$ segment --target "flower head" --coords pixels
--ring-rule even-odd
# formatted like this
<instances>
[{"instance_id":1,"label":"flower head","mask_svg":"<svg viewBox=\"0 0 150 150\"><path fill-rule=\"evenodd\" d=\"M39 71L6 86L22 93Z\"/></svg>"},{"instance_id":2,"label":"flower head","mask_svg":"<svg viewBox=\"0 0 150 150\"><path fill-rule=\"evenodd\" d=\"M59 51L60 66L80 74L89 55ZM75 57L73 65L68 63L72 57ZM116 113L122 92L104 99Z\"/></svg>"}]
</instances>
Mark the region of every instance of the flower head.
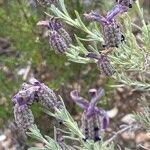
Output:
<instances>
[{"instance_id":1,"label":"flower head","mask_svg":"<svg viewBox=\"0 0 150 150\"><path fill-rule=\"evenodd\" d=\"M82 122L81 129L82 131L85 136L86 139L90 139L96 141L100 140L101 131L104 129L106 129L109 123L109 119L106 112L102 109L101 109L96 106L98 101L104 94L104 90L101 88L97 90L95 89L91 89L89 90L89 94L91 98L91 102L90 103L85 99L83 97L79 96L79 93L75 90L70 93L71 97L80 107L84 109L84 111L82 115L81 124Z\"/></svg>"},{"instance_id":2,"label":"flower head","mask_svg":"<svg viewBox=\"0 0 150 150\"><path fill-rule=\"evenodd\" d=\"M42 26L43 26L48 28L49 32L49 41L51 46L55 51L55 53L59 54L63 53L67 51L67 49L72 42L72 40L69 34L63 27L62 23L57 18L53 17L51 18L49 19L51 20L40 21L36 24Z\"/></svg>"},{"instance_id":3,"label":"flower head","mask_svg":"<svg viewBox=\"0 0 150 150\"><path fill-rule=\"evenodd\" d=\"M12 99L14 106L14 112L15 120L19 128L26 130L34 123L34 117L33 115L30 107L33 103L34 102L39 102L44 108L49 109L56 107L59 108L63 105L62 104L60 101L58 101L57 97L53 91L44 84L39 82L39 81L34 78L31 78L28 84L24 83L21 88L20 90Z\"/></svg>"},{"instance_id":4,"label":"flower head","mask_svg":"<svg viewBox=\"0 0 150 150\"><path fill-rule=\"evenodd\" d=\"M90 53L85 56L91 58L98 60L97 61L97 66L99 70L100 70L103 75L108 76L112 76L115 72L114 68L111 64L107 56L108 55L100 54L102 55L93 54L95 53Z\"/></svg>"},{"instance_id":5,"label":"flower head","mask_svg":"<svg viewBox=\"0 0 150 150\"><path fill-rule=\"evenodd\" d=\"M25 109L23 108L27 106L29 107L31 106L33 102L38 102L42 104L45 108L52 108L58 105L58 103L59 103L55 94L53 91L54 90L49 89L45 84L41 83L37 80L33 78L32 77L29 81L29 84L23 84L21 89L12 99L12 100L15 106L16 105L21 109Z\"/></svg>"},{"instance_id":6,"label":"flower head","mask_svg":"<svg viewBox=\"0 0 150 150\"><path fill-rule=\"evenodd\" d=\"M103 30L104 42L105 42L104 44L106 48L114 47L118 47L119 45L122 41L122 35L119 24L115 21L114 21L112 22L110 23L112 24L107 24L103 25Z\"/></svg>"},{"instance_id":7,"label":"flower head","mask_svg":"<svg viewBox=\"0 0 150 150\"><path fill-rule=\"evenodd\" d=\"M114 47L118 47L121 42L123 41L123 37L124 37L121 32L120 27L116 20L114 19L113 19L118 12L120 13L120 9L123 7L121 5L121 8L115 7L117 8L113 8L115 9L109 13L105 18L94 12L88 13L90 14L85 14L85 16L88 20L92 21L96 21L100 23L101 24L103 28L103 32L104 44L106 49Z\"/></svg>"}]
</instances>

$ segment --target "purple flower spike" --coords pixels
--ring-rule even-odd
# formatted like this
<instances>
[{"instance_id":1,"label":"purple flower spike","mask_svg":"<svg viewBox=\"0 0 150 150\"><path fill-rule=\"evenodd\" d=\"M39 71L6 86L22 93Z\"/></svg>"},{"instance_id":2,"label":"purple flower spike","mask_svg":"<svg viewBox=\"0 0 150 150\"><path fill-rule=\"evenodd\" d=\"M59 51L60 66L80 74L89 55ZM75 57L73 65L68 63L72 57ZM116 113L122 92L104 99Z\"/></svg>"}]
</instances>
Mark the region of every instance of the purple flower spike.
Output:
<instances>
[{"instance_id":1,"label":"purple flower spike","mask_svg":"<svg viewBox=\"0 0 150 150\"><path fill-rule=\"evenodd\" d=\"M64 38L59 34L55 31L51 31L50 34L49 38L49 42L51 46L55 51L56 54L62 54L66 52L68 48L68 46Z\"/></svg>"},{"instance_id":2,"label":"purple flower spike","mask_svg":"<svg viewBox=\"0 0 150 150\"><path fill-rule=\"evenodd\" d=\"M84 109L84 111L82 115L81 122L82 123L81 128L82 132L85 136L85 140L87 139L94 140L95 142L100 140L101 139L100 137L102 130L104 130L108 127L109 121L108 115L107 114L104 110L97 107L96 106L96 105L98 101L104 94L104 90L101 88L97 89L99 90L94 89L90 89L89 92L89 93L91 97L91 101L90 103L85 99L82 97L80 97L78 91L75 90L70 93L71 97L80 107Z\"/></svg>"},{"instance_id":3,"label":"purple flower spike","mask_svg":"<svg viewBox=\"0 0 150 150\"><path fill-rule=\"evenodd\" d=\"M57 97L54 92L43 83L41 83L37 80L35 78L31 78L28 84L24 83L21 88L21 89L12 99L12 100L14 104L14 114L16 123L19 128L24 130L25 132L34 122L34 117L33 115L30 107L33 103L34 102L39 102L44 108L49 109L56 107L59 109L60 109L62 105L61 101L58 101Z\"/></svg>"},{"instance_id":4,"label":"purple flower spike","mask_svg":"<svg viewBox=\"0 0 150 150\"><path fill-rule=\"evenodd\" d=\"M132 4L137 0L117 0L117 2L118 4L114 6L112 10L108 13L106 17L109 22L111 22L115 16L116 16L123 13L127 12L129 9L130 8L132 8Z\"/></svg>"},{"instance_id":5,"label":"purple flower spike","mask_svg":"<svg viewBox=\"0 0 150 150\"><path fill-rule=\"evenodd\" d=\"M12 100L14 104L14 105L18 105L18 107L24 108L22 107L26 106L30 107L31 106L33 102L38 102L42 104L42 106L43 106L48 109L51 108L59 106L58 107L60 106L57 105L61 105L60 102L61 101L58 101L57 97L53 91L54 90L52 90L45 85L46 84L41 83L35 79L33 78L29 80L29 84L23 84L21 89L12 99Z\"/></svg>"},{"instance_id":6,"label":"purple flower spike","mask_svg":"<svg viewBox=\"0 0 150 150\"><path fill-rule=\"evenodd\" d=\"M100 70L102 74L108 76L112 76L115 72L114 68L111 64L107 56L108 55L102 55L104 54L99 55L92 53L90 53L85 56L93 59L96 59L97 61L97 66L99 70Z\"/></svg>"},{"instance_id":7,"label":"purple flower spike","mask_svg":"<svg viewBox=\"0 0 150 150\"><path fill-rule=\"evenodd\" d=\"M40 21L36 24L39 26L42 26L47 27L51 34L49 35L50 39L50 43L53 48L56 48L56 53L59 50L58 54L59 52L60 54L60 50L61 52L65 50L72 42L72 40L68 32L63 28L63 24L58 19L54 17L51 17L50 20ZM58 49L59 44L62 47L59 47L63 49L62 50Z\"/></svg>"}]
</instances>

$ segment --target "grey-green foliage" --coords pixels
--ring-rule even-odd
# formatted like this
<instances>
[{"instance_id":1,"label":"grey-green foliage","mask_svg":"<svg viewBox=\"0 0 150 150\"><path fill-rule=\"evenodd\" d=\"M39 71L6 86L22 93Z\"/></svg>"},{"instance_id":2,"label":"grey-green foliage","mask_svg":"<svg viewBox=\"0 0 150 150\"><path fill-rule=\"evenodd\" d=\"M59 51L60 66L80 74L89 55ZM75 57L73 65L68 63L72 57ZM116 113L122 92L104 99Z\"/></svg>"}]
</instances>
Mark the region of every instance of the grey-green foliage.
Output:
<instances>
[{"instance_id":1,"label":"grey-green foliage","mask_svg":"<svg viewBox=\"0 0 150 150\"><path fill-rule=\"evenodd\" d=\"M141 96L140 102L142 106L142 112L135 112L135 118L142 126L144 128L150 132L150 106L148 102L147 101L145 96L143 96L142 98Z\"/></svg>"},{"instance_id":2,"label":"grey-green foliage","mask_svg":"<svg viewBox=\"0 0 150 150\"><path fill-rule=\"evenodd\" d=\"M142 27L141 27L137 25L132 22L132 17L131 13L120 16L120 20L123 24L124 28L123 26L124 33L126 40L118 49L114 49L114 52L111 54L109 56L116 69L116 74L112 77L117 81L119 81L124 84L132 86L136 89L144 91L149 90L150 90L150 82L149 78L148 81L144 83L144 80L138 81L130 78L129 73L130 72L142 72L144 77L144 72L146 72L145 63L146 62L145 55L149 54L150 48L150 23L146 24L144 17L143 10L144 9L140 8L139 1L137 1L135 6L134 8L138 15L142 24ZM64 3L64 0L59 0L60 8L56 8L53 4L50 9L54 14L54 15L65 21L68 24L72 26L85 32L88 35L85 37L78 37L78 35L75 35L76 43L75 45L71 45L71 46L66 54L69 60L78 63L84 63L84 64L93 62L93 60L83 57L90 52L95 52L93 53L99 54L100 52L98 48L98 44L103 42L103 39L100 28L99 29L98 24L92 23L90 28L85 25L77 11L75 11L76 19L72 19L67 10ZM140 33L137 38L133 33L133 28L137 28ZM86 46L82 42L82 41L87 42ZM117 85L110 85L112 87ZM90 45L89 42L93 42ZM134 12L133 10L132 13Z\"/></svg>"}]
</instances>

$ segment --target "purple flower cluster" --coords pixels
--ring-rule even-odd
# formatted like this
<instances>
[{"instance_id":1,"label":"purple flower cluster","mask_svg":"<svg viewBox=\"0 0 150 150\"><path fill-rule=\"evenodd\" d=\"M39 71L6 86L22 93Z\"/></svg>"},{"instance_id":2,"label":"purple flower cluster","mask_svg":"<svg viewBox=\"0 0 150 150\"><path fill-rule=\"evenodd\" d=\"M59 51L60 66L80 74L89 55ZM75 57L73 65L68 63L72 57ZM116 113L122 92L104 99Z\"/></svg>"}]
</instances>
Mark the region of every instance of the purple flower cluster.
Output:
<instances>
[{"instance_id":1,"label":"purple flower cluster","mask_svg":"<svg viewBox=\"0 0 150 150\"><path fill-rule=\"evenodd\" d=\"M41 21L40 21L36 24L42 26L43 26L48 28L49 32L49 42L51 46L55 51L55 53L60 54L61 54L67 51L67 50L69 46L72 42L72 40L69 34L68 33L63 27L62 23L57 19L53 17L51 18L49 19L51 20Z\"/></svg>"},{"instance_id":2,"label":"purple flower cluster","mask_svg":"<svg viewBox=\"0 0 150 150\"><path fill-rule=\"evenodd\" d=\"M82 123L81 128L82 132L85 136L85 140L89 139L90 140L94 140L95 142L100 140L101 138L102 131L106 129L107 128L109 123L109 119L107 113L103 109L99 108L96 106L98 101L104 94L104 90L101 88L97 90L95 89L91 89L89 90L89 94L91 98L91 100L89 103L87 100L80 96L79 95L78 91L75 90L70 93L71 97L77 105L78 104L83 110L84 108L84 111L82 115L81 122Z\"/></svg>"},{"instance_id":3,"label":"purple flower cluster","mask_svg":"<svg viewBox=\"0 0 150 150\"><path fill-rule=\"evenodd\" d=\"M47 86L33 78L30 81L29 79L29 84L23 84L21 89L20 90L12 99L14 106L14 112L15 120L18 126L19 127L24 129L25 130L29 128L34 122L34 118L31 109L30 111L30 107L33 103L34 102L39 102L44 108L49 109L56 107L58 107L58 109L61 105L61 102L58 101L57 97L53 91L54 90L49 89Z\"/></svg>"},{"instance_id":4,"label":"purple flower cluster","mask_svg":"<svg viewBox=\"0 0 150 150\"><path fill-rule=\"evenodd\" d=\"M118 15L128 11L128 9L132 7L132 4L136 1L134 0L117 0L117 4L113 7L111 11L107 13L108 14L104 17L93 11L88 14L84 14L84 15L86 19L91 21L95 21L99 22L102 26L103 28L104 44L104 48L109 49L107 48L118 47L120 43L124 41L124 37L121 32L120 27L118 23L115 18Z\"/></svg>"},{"instance_id":5,"label":"purple flower cluster","mask_svg":"<svg viewBox=\"0 0 150 150\"><path fill-rule=\"evenodd\" d=\"M116 0L117 4L113 7L111 11L107 13L108 14L104 17L99 14L96 12L91 11L89 14L84 14L85 18L90 21L96 21L100 23L102 25L104 42L103 46L104 50L102 51L100 56L95 55L97 54L90 53L87 55L86 56L86 57L93 58L97 60L97 64L98 68L103 74L107 76L111 76L115 73L114 69L109 60L107 56L108 53L112 51L114 47L118 48L121 43L125 40L125 38L121 31L120 26L115 17L118 16L118 15L128 11L128 9L132 7L132 4L137 0Z\"/></svg>"},{"instance_id":6,"label":"purple flower cluster","mask_svg":"<svg viewBox=\"0 0 150 150\"><path fill-rule=\"evenodd\" d=\"M85 56L93 59L96 59L97 61L97 66L99 70L100 70L103 75L107 76L111 76L115 73L115 69L114 68L111 64L107 56L108 55L100 54L102 55L93 54L95 53L90 53Z\"/></svg>"}]
</instances>

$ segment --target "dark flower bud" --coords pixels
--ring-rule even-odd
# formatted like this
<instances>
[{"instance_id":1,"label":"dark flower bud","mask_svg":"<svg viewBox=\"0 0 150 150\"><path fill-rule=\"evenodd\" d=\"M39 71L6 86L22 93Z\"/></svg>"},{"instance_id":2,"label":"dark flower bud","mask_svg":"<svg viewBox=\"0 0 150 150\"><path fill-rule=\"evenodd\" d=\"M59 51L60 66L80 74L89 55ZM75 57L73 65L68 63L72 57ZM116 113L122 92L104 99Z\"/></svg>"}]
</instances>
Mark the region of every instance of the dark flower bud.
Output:
<instances>
[{"instance_id":1,"label":"dark flower bud","mask_svg":"<svg viewBox=\"0 0 150 150\"><path fill-rule=\"evenodd\" d=\"M14 111L15 121L18 127L21 129L25 131L29 128L34 124L34 117L31 110L26 106L22 108L21 108L16 104L14 107Z\"/></svg>"},{"instance_id":2,"label":"dark flower bud","mask_svg":"<svg viewBox=\"0 0 150 150\"><path fill-rule=\"evenodd\" d=\"M103 30L104 42L105 48L118 47L119 45L122 41L122 34L120 28L120 27L114 20L112 23L108 24L104 24L103 26Z\"/></svg>"},{"instance_id":3,"label":"dark flower bud","mask_svg":"<svg viewBox=\"0 0 150 150\"><path fill-rule=\"evenodd\" d=\"M57 18L53 17L51 18L49 19L51 20L41 21L40 21L36 24L38 25L47 27L49 31L49 42L51 46L55 51L56 54L61 54L66 52L69 46L72 42L72 40L70 36L66 30L64 29L62 24Z\"/></svg>"},{"instance_id":4,"label":"dark flower bud","mask_svg":"<svg viewBox=\"0 0 150 150\"><path fill-rule=\"evenodd\" d=\"M114 17L118 14L126 11L126 8L122 7L124 6L119 5L115 6L112 10L112 11L109 12L106 17L104 17L95 12L93 12L93 11L88 14L84 14L84 15L86 19L92 21L96 21L100 23L103 27L103 32L104 42L105 48L118 47L119 45L122 41L122 34L120 28L120 27L116 21L115 22Z\"/></svg>"},{"instance_id":5,"label":"dark flower bud","mask_svg":"<svg viewBox=\"0 0 150 150\"><path fill-rule=\"evenodd\" d=\"M49 40L51 47L54 49L56 54L61 54L67 51L68 46L67 45L65 39L64 41L64 37L63 39L62 36L55 31L50 31L50 35Z\"/></svg>"},{"instance_id":6,"label":"dark flower bud","mask_svg":"<svg viewBox=\"0 0 150 150\"><path fill-rule=\"evenodd\" d=\"M97 62L98 69L102 72L102 74L106 75L107 76L112 76L115 72L115 71L108 58L106 55L101 55Z\"/></svg>"}]
</instances>

